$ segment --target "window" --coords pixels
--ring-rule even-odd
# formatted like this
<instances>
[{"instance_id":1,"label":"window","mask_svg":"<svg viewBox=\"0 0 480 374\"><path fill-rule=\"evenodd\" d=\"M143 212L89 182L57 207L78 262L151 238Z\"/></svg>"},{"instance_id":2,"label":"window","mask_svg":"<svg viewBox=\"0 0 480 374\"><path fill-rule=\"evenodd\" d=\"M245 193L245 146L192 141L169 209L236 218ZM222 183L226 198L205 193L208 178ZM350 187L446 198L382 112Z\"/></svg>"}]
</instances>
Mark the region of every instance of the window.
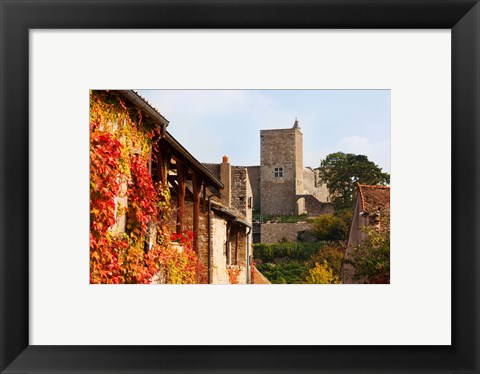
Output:
<instances>
[{"instance_id":1,"label":"window","mask_svg":"<svg viewBox=\"0 0 480 374\"><path fill-rule=\"evenodd\" d=\"M252 207L252 203L253 197L248 197L248 208L251 209Z\"/></svg>"},{"instance_id":2,"label":"window","mask_svg":"<svg viewBox=\"0 0 480 374\"><path fill-rule=\"evenodd\" d=\"M276 178L281 177L283 177L283 168L279 167L278 168L274 168L274 175Z\"/></svg>"}]
</instances>

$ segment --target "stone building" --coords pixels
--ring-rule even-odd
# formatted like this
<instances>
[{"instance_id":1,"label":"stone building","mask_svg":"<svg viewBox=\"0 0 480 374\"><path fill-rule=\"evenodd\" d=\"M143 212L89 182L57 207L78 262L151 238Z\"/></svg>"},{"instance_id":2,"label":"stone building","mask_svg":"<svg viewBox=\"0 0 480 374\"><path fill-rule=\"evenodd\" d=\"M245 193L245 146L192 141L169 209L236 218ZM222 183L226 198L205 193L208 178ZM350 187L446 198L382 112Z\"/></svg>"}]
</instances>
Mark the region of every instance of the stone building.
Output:
<instances>
[{"instance_id":1,"label":"stone building","mask_svg":"<svg viewBox=\"0 0 480 374\"><path fill-rule=\"evenodd\" d=\"M333 213L333 206L329 201L329 192L319 176L318 171L310 167L304 167L303 160L303 137L298 120L296 119L292 128L265 130L260 130L260 165L247 167L252 187L254 212L264 215L300 215L317 216L323 214ZM254 241L264 243L274 243L281 240L296 241L300 233L311 231L311 224L306 222L290 223L267 222L253 223Z\"/></svg>"},{"instance_id":2,"label":"stone building","mask_svg":"<svg viewBox=\"0 0 480 374\"><path fill-rule=\"evenodd\" d=\"M263 215L302 215L317 216L322 214L333 213L333 206L329 201L329 195L328 190L319 177L318 171L310 167L303 167L303 136L297 119L292 128L286 129L260 130L260 148L261 164L257 166L230 166L226 155L222 164L203 164L224 182L220 176L227 172L231 172L232 182L232 199L231 204L250 219L253 212ZM296 241L299 233L311 230L311 224L304 222L295 224L268 222L255 222L253 226L253 242L272 243L282 240Z\"/></svg>"},{"instance_id":3,"label":"stone building","mask_svg":"<svg viewBox=\"0 0 480 374\"><path fill-rule=\"evenodd\" d=\"M260 165L247 167L248 172L252 185L254 200L253 205L256 212L267 215L297 215L306 214L313 216L333 212L332 206L329 202L329 195L328 190L319 177L318 171L310 167L303 167L303 136L297 118L292 128L267 130L260 130Z\"/></svg>"},{"instance_id":4,"label":"stone building","mask_svg":"<svg viewBox=\"0 0 480 374\"><path fill-rule=\"evenodd\" d=\"M352 251L357 245L367 238L367 234L362 229L368 226L373 226L377 229L381 230L381 221L382 217L389 216L390 212L390 186L368 185L358 184L355 204L347 243L344 256L345 262L342 266L342 283L346 284L357 283L362 283L358 280L355 280L355 272L353 266L349 263Z\"/></svg>"},{"instance_id":5,"label":"stone building","mask_svg":"<svg viewBox=\"0 0 480 374\"><path fill-rule=\"evenodd\" d=\"M111 100L121 99L124 105L135 109L154 126L159 126L161 135L152 152L156 153L149 166L153 181L167 181L171 196L172 216L168 223L170 231L180 233L187 231L193 233L193 247L203 265L202 283L229 284L232 280L232 271L235 275L236 283L251 283L252 277L256 270L250 266L252 257L252 210L253 198L246 168L231 167L226 158L218 168L218 173L208 168L191 155L166 129L169 123L163 116L136 92L128 90L110 90L108 94ZM118 214L114 230L121 232L125 230L125 214ZM151 233L146 240L146 250L149 250L149 243L153 241L155 233ZM128 206L128 199L124 198L121 205Z\"/></svg>"},{"instance_id":6,"label":"stone building","mask_svg":"<svg viewBox=\"0 0 480 374\"><path fill-rule=\"evenodd\" d=\"M247 269L246 265L250 263L252 259L252 253L250 249L253 242L252 224L253 196L251 186L246 168L238 166L231 166L228 156L223 156L222 163L218 164L204 163L203 165L215 176L220 180L224 187L219 193L220 201L214 202L213 209L216 214L223 215L230 218L232 225L237 225L231 227L227 225L224 229L228 238L225 255L227 264L231 266L237 266L243 276L243 269ZM248 228L248 230L241 230L238 225L242 225ZM243 250L247 247L247 251Z\"/></svg>"}]
</instances>

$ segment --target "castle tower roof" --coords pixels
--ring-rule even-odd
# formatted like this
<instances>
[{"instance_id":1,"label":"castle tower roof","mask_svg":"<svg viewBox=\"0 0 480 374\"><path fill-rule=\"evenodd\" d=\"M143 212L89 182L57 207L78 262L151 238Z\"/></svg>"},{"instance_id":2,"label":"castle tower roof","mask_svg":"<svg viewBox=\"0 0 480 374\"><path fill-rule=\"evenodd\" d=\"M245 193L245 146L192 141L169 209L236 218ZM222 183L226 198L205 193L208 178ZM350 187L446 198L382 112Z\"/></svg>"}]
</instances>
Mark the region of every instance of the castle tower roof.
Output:
<instances>
[{"instance_id":1,"label":"castle tower roof","mask_svg":"<svg viewBox=\"0 0 480 374\"><path fill-rule=\"evenodd\" d=\"M292 128L299 129L300 129L299 122L297 118L295 118L295 120L294 124Z\"/></svg>"}]
</instances>

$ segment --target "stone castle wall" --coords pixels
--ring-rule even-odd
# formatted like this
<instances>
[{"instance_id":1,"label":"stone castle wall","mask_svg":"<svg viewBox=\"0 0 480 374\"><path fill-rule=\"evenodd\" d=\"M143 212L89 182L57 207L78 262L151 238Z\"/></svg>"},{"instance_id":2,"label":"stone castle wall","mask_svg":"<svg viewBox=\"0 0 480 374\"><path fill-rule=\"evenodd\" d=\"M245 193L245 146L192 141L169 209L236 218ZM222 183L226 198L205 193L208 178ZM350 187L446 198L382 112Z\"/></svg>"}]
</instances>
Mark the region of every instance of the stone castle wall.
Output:
<instances>
[{"instance_id":1,"label":"stone castle wall","mask_svg":"<svg viewBox=\"0 0 480 374\"><path fill-rule=\"evenodd\" d=\"M295 132L295 150L294 148L295 156L295 195L304 194L303 179L303 135L299 129L293 129Z\"/></svg>"},{"instance_id":2,"label":"stone castle wall","mask_svg":"<svg viewBox=\"0 0 480 374\"><path fill-rule=\"evenodd\" d=\"M303 168L303 192L302 194L315 196L314 197L322 202L329 202L329 193L327 187L319 177L318 172L309 167Z\"/></svg>"},{"instance_id":3,"label":"stone castle wall","mask_svg":"<svg viewBox=\"0 0 480 374\"><path fill-rule=\"evenodd\" d=\"M266 244L271 244L286 240L286 241L291 242L297 242L298 233L302 231L310 231L312 228L312 224L307 222L299 222L297 223L268 223L260 224L261 235L260 236L260 242Z\"/></svg>"},{"instance_id":4,"label":"stone castle wall","mask_svg":"<svg viewBox=\"0 0 480 374\"><path fill-rule=\"evenodd\" d=\"M296 210L296 204L295 199L298 181L296 180L298 174L297 165L297 152L302 151L297 148L298 138L301 134L298 129L281 129L279 130L261 130L261 154L260 177L260 210L262 214L285 215L295 214ZM283 168L283 177L275 177L274 168Z\"/></svg>"}]
</instances>

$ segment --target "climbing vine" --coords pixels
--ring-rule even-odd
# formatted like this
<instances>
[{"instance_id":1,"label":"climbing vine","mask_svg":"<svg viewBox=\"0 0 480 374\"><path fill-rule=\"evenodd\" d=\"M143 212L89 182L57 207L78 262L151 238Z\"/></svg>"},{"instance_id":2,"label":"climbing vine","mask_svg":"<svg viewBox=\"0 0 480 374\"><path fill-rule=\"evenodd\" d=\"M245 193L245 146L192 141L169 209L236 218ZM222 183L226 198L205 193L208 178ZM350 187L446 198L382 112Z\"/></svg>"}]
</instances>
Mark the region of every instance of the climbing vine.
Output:
<instances>
[{"instance_id":1,"label":"climbing vine","mask_svg":"<svg viewBox=\"0 0 480 374\"><path fill-rule=\"evenodd\" d=\"M239 284L239 279L240 269L228 266L227 269L229 277L230 284Z\"/></svg>"},{"instance_id":2,"label":"climbing vine","mask_svg":"<svg viewBox=\"0 0 480 374\"><path fill-rule=\"evenodd\" d=\"M128 201L129 207L127 217L127 231L132 239L139 240L147 234L149 224L153 218L157 216L157 205L156 207L157 194L150 174L145 161L138 155L131 156L130 165L131 177L128 183Z\"/></svg>"},{"instance_id":3,"label":"climbing vine","mask_svg":"<svg viewBox=\"0 0 480 374\"><path fill-rule=\"evenodd\" d=\"M91 258L90 265L90 279L92 283L120 283L119 262L119 255L129 243L120 238L115 236L108 232L109 228L115 224L115 198L119 191L118 177L119 173L118 163L120 143L110 134L99 131L91 135L90 150L90 159L91 171L94 170L94 174L90 176L90 254Z\"/></svg>"},{"instance_id":4,"label":"climbing vine","mask_svg":"<svg viewBox=\"0 0 480 374\"><path fill-rule=\"evenodd\" d=\"M158 260L159 268L164 278L165 283L178 284L189 284L196 283L196 279L198 259L197 255L192 247L193 233L189 232L185 232L181 234L173 233L171 237L172 241L175 245L160 247Z\"/></svg>"},{"instance_id":5,"label":"climbing vine","mask_svg":"<svg viewBox=\"0 0 480 374\"><path fill-rule=\"evenodd\" d=\"M195 283L199 260L191 245L192 237L187 233L187 240L182 244L183 250L179 251L171 245L171 240L167 227L168 220L171 212L169 187L166 180L154 183L149 170L150 158L158 152L157 145L160 133L157 127L144 121L140 110L128 106L118 97L106 91L92 91L90 97L90 283L150 283L156 274L163 273L166 283ZM122 223L122 216L126 222Z\"/></svg>"}]
</instances>

